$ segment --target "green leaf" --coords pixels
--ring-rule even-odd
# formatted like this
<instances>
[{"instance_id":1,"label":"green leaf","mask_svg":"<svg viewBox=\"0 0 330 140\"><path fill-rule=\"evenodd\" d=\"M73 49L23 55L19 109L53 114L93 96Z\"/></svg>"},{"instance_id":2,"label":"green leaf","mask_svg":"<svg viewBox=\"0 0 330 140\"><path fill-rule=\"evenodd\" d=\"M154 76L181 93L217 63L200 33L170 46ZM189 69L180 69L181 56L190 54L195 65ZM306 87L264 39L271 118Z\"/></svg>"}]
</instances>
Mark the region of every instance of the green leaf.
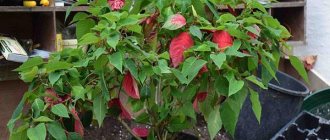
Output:
<instances>
[{"instance_id":1,"label":"green leaf","mask_svg":"<svg viewBox=\"0 0 330 140\"><path fill-rule=\"evenodd\" d=\"M182 107L181 109L183 113L187 116L188 116L193 119L196 120L196 116L193 106L191 102L186 102Z\"/></svg>"},{"instance_id":2,"label":"green leaf","mask_svg":"<svg viewBox=\"0 0 330 140\"><path fill-rule=\"evenodd\" d=\"M29 125L30 124L26 123L24 124L23 124L17 128L14 132L10 133L10 135L9 140L28 140L27 133L28 127L29 129Z\"/></svg>"},{"instance_id":3,"label":"green leaf","mask_svg":"<svg viewBox=\"0 0 330 140\"><path fill-rule=\"evenodd\" d=\"M225 53L228 55L232 56L243 57L250 56L246 54L240 52L239 50L242 44L243 43L239 40L235 40L232 47L230 47L227 49L226 49Z\"/></svg>"},{"instance_id":4,"label":"green leaf","mask_svg":"<svg viewBox=\"0 0 330 140\"><path fill-rule=\"evenodd\" d=\"M226 14L222 14L216 22L219 23L223 24L231 21L236 21L236 17L231 14L227 13Z\"/></svg>"},{"instance_id":5,"label":"green leaf","mask_svg":"<svg viewBox=\"0 0 330 140\"><path fill-rule=\"evenodd\" d=\"M226 77L229 83L228 96L234 95L236 93L242 89L244 85L244 81L240 80L239 81L237 80L236 79L233 73L231 72L227 74Z\"/></svg>"},{"instance_id":6,"label":"green leaf","mask_svg":"<svg viewBox=\"0 0 330 140\"><path fill-rule=\"evenodd\" d=\"M107 44L114 49L116 49L116 45L117 46L120 39L120 33L116 32L115 32L107 38Z\"/></svg>"},{"instance_id":7,"label":"green leaf","mask_svg":"<svg viewBox=\"0 0 330 140\"><path fill-rule=\"evenodd\" d=\"M179 70L175 69L171 69L172 73L176 76L174 77L178 77L176 78L181 82L179 83L183 84L187 83L188 80L187 79Z\"/></svg>"},{"instance_id":8,"label":"green leaf","mask_svg":"<svg viewBox=\"0 0 330 140\"><path fill-rule=\"evenodd\" d=\"M290 62L291 64L299 74L305 81L305 82L310 83L309 80L307 72L305 70L304 66L300 60L298 60L300 59L294 56L290 56Z\"/></svg>"},{"instance_id":9,"label":"green leaf","mask_svg":"<svg viewBox=\"0 0 330 140\"><path fill-rule=\"evenodd\" d=\"M21 66L14 70L15 71L22 71L29 70L34 67L37 66L42 65L40 64L44 64L44 62L42 58L40 57L35 57L28 59L28 60L21 65Z\"/></svg>"},{"instance_id":10,"label":"green leaf","mask_svg":"<svg viewBox=\"0 0 330 140\"><path fill-rule=\"evenodd\" d=\"M30 140L45 140L46 138L46 128L44 123L42 123L38 124L36 127L32 128L29 128L27 131L27 135Z\"/></svg>"},{"instance_id":11,"label":"green leaf","mask_svg":"<svg viewBox=\"0 0 330 140\"><path fill-rule=\"evenodd\" d=\"M63 70L68 69L72 67L72 64L62 61L52 61L47 64L45 66L48 73L58 70Z\"/></svg>"},{"instance_id":12,"label":"green leaf","mask_svg":"<svg viewBox=\"0 0 330 140\"><path fill-rule=\"evenodd\" d=\"M51 108L51 112L61 117L69 118L68 112L66 107L64 107L66 106L62 104L58 104L56 105L55 105Z\"/></svg>"},{"instance_id":13,"label":"green leaf","mask_svg":"<svg viewBox=\"0 0 330 140\"><path fill-rule=\"evenodd\" d=\"M53 137L57 140L67 140L66 133L65 135L65 131L62 127L58 122L54 122L52 123L48 123L47 125L47 129L50 135Z\"/></svg>"},{"instance_id":14,"label":"green leaf","mask_svg":"<svg viewBox=\"0 0 330 140\"><path fill-rule=\"evenodd\" d=\"M105 117L107 110L106 108L106 104L105 100L101 97L103 96L97 96L93 101L93 111L96 119L98 122L100 128L103 123L103 121Z\"/></svg>"},{"instance_id":15,"label":"green leaf","mask_svg":"<svg viewBox=\"0 0 330 140\"><path fill-rule=\"evenodd\" d=\"M122 73L123 60L124 58L123 54L121 52L117 52L113 54L108 57L109 58L109 62Z\"/></svg>"},{"instance_id":16,"label":"green leaf","mask_svg":"<svg viewBox=\"0 0 330 140\"><path fill-rule=\"evenodd\" d=\"M223 96L227 96L226 97L228 96L229 84L228 80L222 76L218 76L214 83L214 86L217 93Z\"/></svg>"},{"instance_id":17,"label":"green leaf","mask_svg":"<svg viewBox=\"0 0 330 140\"><path fill-rule=\"evenodd\" d=\"M55 121L45 116L41 116L35 119L32 120L35 122L50 122Z\"/></svg>"},{"instance_id":18,"label":"green leaf","mask_svg":"<svg viewBox=\"0 0 330 140\"><path fill-rule=\"evenodd\" d=\"M71 24L81 20L85 20L89 15L87 13L83 12L79 12L75 14L71 22L70 21Z\"/></svg>"},{"instance_id":19,"label":"green leaf","mask_svg":"<svg viewBox=\"0 0 330 140\"><path fill-rule=\"evenodd\" d=\"M210 57L218 68L221 69L221 67L225 61L226 59L226 55L224 53L220 53L216 55L215 54L211 54Z\"/></svg>"},{"instance_id":20,"label":"green leaf","mask_svg":"<svg viewBox=\"0 0 330 140\"><path fill-rule=\"evenodd\" d=\"M119 22L118 20L117 26L118 24L118 28L125 26L131 25L135 25L138 24L139 20L138 17L136 17L132 15L128 17L120 20Z\"/></svg>"},{"instance_id":21,"label":"green leaf","mask_svg":"<svg viewBox=\"0 0 330 140\"><path fill-rule=\"evenodd\" d=\"M246 30L258 36L260 36L260 32L259 31L258 32L256 28L252 26L247 26L249 27L244 27Z\"/></svg>"},{"instance_id":22,"label":"green leaf","mask_svg":"<svg viewBox=\"0 0 330 140\"><path fill-rule=\"evenodd\" d=\"M32 82L37 74L38 74L38 68L39 67L35 66L29 71L27 71L20 73L21 75L21 79L25 82Z\"/></svg>"},{"instance_id":23,"label":"green leaf","mask_svg":"<svg viewBox=\"0 0 330 140\"><path fill-rule=\"evenodd\" d=\"M102 71L99 73L100 79L100 83L102 90L102 94L107 101L111 100L110 99L110 96L107 84L105 80L105 76L104 73L105 75L104 71Z\"/></svg>"},{"instance_id":24,"label":"green leaf","mask_svg":"<svg viewBox=\"0 0 330 140\"><path fill-rule=\"evenodd\" d=\"M161 71L161 73L171 73L170 68L169 69L168 64L166 60L162 59L158 61L158 64Z\"/></svg>"},{"instance_id":25,"label":"green leaf","mask_svg":"<svg viewBox=\"0 0 330 140\"><path fill-rule=\"evenodd\" d=\"M259 94L255 91L254 90L249 88L250 94L250 100L252 104L252 109L255 115L257 120L258 120L259 124L260 124L261 115L262 111L262 107L259 99Z\"/></svg>"},{"instance_id":26,"label":"green leaf","mask_svg":"<svg viewBox=\"0 0 330 140\"><path fill-rule=\"evenodd\" d=\"M88 33L84 35L79 39L79 43L78 44L82 46L84 45L88 45L98 43L100 40L101 39L94 34L95 33Z\"/></svg>"},{"instance_id":27,"label":"green leaf","mask_svg":"<svg viewBox=\"0 0 330 140\"><path fill-rule=\"evenodd\" d=\"M193 50L199 52L210 52L211 51L211 47L207 44L202 44L200 45L196 47L195 46Z\"/></svg>"},{"instance_id":28,"label":"green leaf","mask_svg":"<svg viewBox=\"0 0 330 140\"><path fill-rule=\"evenodd\" d=\"M267 87L265 87L265 86L262 82L258 80L256 76L252 75L246 78L246 79L251 82L257 85L261 88L263 89L267 89Z\"/></svg>"},{"instance_id":29,"label":"green leaf","mask_svg":"<svg viewBox=\"0 0 330 140\"><path fill-rule=\"evenodd\" d=\"M200 39L201 41L202 39L203 35L200 29L198 28L200 27L194 26L190 26L189 30L192 35Z\"/></svg>"},{"instance_id":30,"label":"green leaf","mask_svg":"<svg viewBox=\"0 0 330 140\"><path fill-rule=\"evenodd\" d=\"M85 19L87 20L81 20L76 23L76 35L78 40L80 40L85 34L90 32L91 28L93 28L95 25L96 24L94 20L90 19Z\"/></svg>"},{"instance_id":31,"label":"green leaf","mask_svg":"<svg viewBox=\"0 0 330 140\"><path fill-rule=\"evenodd\" d=\"M276 77L275 73L276 74L275 68L272 67L270 63L272 62L268 61L265 57L262 57L261 60L263 67L266 68L266 69L273 78L277 78Z\"/></svg>"},{"instance_id":32,"label":"green leaf","mask_svg":"<svg viewBox=\"0 0 330 140\"><path fill-rule=\"evenodd\" d=\"M187 77L187 83L185 84L188 84L193 80L200 70L207 62L205 60L201 60L194 57L191 57L184 61L186 62L183 63L182 74L185 76L183 77Z\"/></svg>"},{"instance_id":33,"label":"green leaf","mask_svg":"<svg viewBox=\"0 0 330 140\"><path fill-rule=\"evenodd\" d=\"M59 80L59 79L63 74L60 72L53 72L49 74L48 78L52 86L53 85Z\"/></svg>"},{"instance_id":34,"label":"green leaf","mask_svg":"<svg viewBox=\"0 0 330 140\"><path fill-rule=\"evenodd\" d=\"M222 127L222 122L219 109L219 106L217 106L217 108L216 106L209 115L207 119L207 125L210 137L210 139L214 139L214 138Z\"/></svg>"},{"instance_id":35,"label":"green leaf","mask_svg":"<svg viewBox=\"0 0 330 140\"><path fill-rule=\"evenodd\" d=\"M72 89L72 95L73 95L75 100L78 101L76 100L82 99L84 101L85 100L85 96L86 90L85 91L84 87L80 86L73 86Z\"/></svg>"},{"instance_id":36,"label":"green leaf","mask_svg":"<svg viewBox=\"0 0 330 140\"><path fill-rule=\"evenodd\" d=\"M44 107L44 103L41 99L37 98L38 99L35 99L33 103L31 109L32 107L33 117L35 118L39 116L41 111L43 111Z\"/></svg>"},{"instance_id":37,"label":"green leaf","mask_svg":"<svg viewBox=\"0 0 330 140\"><path fill-rule=\"evenodd\" d=\"M139 79L138 75L138 71L136 65L133 60L129 59L125 59L127 60L125 62L126 66L135 79L138 80Z\"/></svg>"}]
</instances>

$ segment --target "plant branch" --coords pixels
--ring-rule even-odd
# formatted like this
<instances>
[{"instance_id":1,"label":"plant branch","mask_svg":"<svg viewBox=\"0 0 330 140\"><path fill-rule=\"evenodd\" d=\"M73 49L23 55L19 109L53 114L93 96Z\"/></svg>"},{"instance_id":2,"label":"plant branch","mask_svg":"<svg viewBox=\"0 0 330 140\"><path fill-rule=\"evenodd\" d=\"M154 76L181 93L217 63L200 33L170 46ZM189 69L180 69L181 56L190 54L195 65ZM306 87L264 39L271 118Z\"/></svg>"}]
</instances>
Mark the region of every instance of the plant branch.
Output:
<instances>
[{"instance_id":1,"label":"plant branch","mask_svg":"<svg viewBox=\"0 0 330 140\"><path fill-rule=\"evenodd\" d=\"M125 120L122 120L119 116L118 119L121 123L129 132L132 136L138 140L143 140L141 138L137 136L127 124L127 123L123 121Z\"/></svg>"}]
</instances>

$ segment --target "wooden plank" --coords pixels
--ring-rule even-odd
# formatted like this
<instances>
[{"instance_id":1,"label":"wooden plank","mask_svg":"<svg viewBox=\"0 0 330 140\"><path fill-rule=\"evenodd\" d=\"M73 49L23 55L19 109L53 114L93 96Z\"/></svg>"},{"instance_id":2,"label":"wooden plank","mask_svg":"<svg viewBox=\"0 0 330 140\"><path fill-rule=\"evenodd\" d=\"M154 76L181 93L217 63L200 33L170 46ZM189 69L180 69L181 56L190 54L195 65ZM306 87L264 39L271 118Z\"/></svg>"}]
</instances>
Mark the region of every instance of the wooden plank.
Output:
<instances>
[{"instance_id":1,"label":"wooden plank","mask_svg":"<svg viewBox=\"0 0 330 140\"><path fill-rule=\"evenodd\" d=\"M77 11L75 12L83 11L87 11L88 7L89 6L77 6L79 7L75 7L70 11ZM55 7L55 11L58 12L66 12L67 10L70 6L63 6L61 7Z\"/></svg>"},{"instance_id":2,"label":"wooden plank","mask_svg":"<svg viewBox=\"0 0 330 140\"><path fill-rule=\"evenodd\" d=\"M273 3L268 6L266 4L266 7L273 8L284 8L299 7L304 7L306 6L306 2L304 1L295 1L293 2L281 2ZM217 7L220 9L228 9L226 5L221 5ZM239 5L235 8L238 9L243 9L244 7L244 5Z\"/></svg>"},{"instance_id":3,"label":"wooden plank","mask_svg":"<svg viewBox=\"0 0 330 140\"><path fill-rule=\"evenodd\" d=\"M54 7L46 7L38 6L31 8L26 7L22 6L0 6L0 12L52 12L54 9Z\"/></svg>"}]
</instances>

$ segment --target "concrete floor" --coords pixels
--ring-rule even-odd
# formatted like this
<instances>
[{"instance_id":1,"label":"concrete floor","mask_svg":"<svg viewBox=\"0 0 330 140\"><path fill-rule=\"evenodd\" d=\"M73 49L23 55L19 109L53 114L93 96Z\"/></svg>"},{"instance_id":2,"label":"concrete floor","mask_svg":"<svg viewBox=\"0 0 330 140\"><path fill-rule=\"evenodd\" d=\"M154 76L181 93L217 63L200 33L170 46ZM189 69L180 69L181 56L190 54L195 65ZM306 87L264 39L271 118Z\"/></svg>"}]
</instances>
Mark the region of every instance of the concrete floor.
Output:
<instances>
[{"instance_id":1,"label":"concrete floor","mask_svg":"<svg viewBox=\"0 0 330 140\"><path fill-rule=\"evenodd\" d=\"M0 128L0 140L7 140L8 138L8 133L6 125L12 114L14 110L23 96L24 93L27 89L27 85L22 82L23 81L16 80L14 81L4 81L0 82Z\"/></svg>"}]
</instances>

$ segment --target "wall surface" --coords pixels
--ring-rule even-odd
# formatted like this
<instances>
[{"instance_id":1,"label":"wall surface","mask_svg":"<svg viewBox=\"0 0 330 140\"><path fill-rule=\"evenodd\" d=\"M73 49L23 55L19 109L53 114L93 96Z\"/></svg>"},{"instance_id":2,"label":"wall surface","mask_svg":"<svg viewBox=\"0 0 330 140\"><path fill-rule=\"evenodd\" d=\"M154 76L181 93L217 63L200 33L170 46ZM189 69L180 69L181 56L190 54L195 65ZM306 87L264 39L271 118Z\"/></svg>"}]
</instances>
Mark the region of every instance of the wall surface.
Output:
<instances>
[{"instance_id":1,"label":"wall surface","mask_svg":"<svg viewBox=\"0 0 330 140\"><path fill-rule=\"evenodd\" d=\"M313 72L317 75L326 83L330 86L330 0L307 0L307 14L306 18L307 26L307 35L306 33L307 41L307 46L298 48L293 51L297 55L318 55L318 59L315 65Z\"/></svg>"}]
</instances>

